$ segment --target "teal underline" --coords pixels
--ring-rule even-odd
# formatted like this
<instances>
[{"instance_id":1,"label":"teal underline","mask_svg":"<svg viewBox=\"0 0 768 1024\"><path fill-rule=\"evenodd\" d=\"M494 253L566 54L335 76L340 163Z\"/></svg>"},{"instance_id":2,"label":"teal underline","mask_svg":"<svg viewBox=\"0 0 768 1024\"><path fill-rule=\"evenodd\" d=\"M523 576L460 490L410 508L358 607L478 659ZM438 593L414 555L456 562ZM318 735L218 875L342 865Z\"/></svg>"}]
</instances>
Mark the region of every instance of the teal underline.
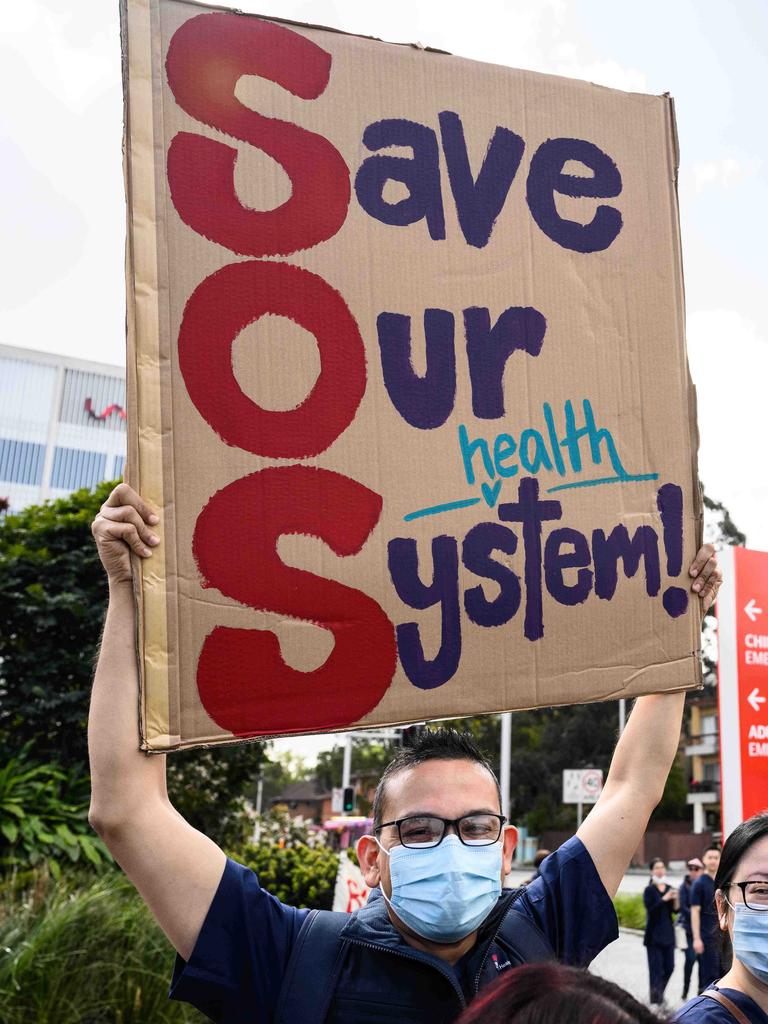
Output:
<instances>
[{"instance_id":1,"label":"teal underline","mask_svg":"<svg viewBox=\"0 0 768 1024\"><path fill-rule=\"evenodd\" d=\"M639 482L658 479L659 473L650 473L652 474L622 475L611 477L579 481L563 484L547 489L546 493L552 493L567 489L587 487L618 482Z\"/></svg>"},{"instance_id":2,"label":"teal underline","mask_svg":"<svg viewBox=\"0 0 768 1024\"><path fill-rule=\"evenodd\" d=\"M404 516L404 521L411 521L423 517L447 511L468 507L479 503L480 498L472 498L455 501L418 510Z\"/></svg>"},{"instance_id":3,"label":"teal underline","mask_svg":"<svg viewBox=\"0 0 768 1024\"><path fill-rule=\"evenodd\" d=\"M548 489L545 493L553 493L561 490L595 486L619 482L640 482L659 479L659 473L652 473L648 474L628 474L596 479L579 481L558 485ZM403 518L405 522L432 515L472 506L480 502L480 498L475 497L446 503L425 508L406 514Z\"/></svg>"}]
</instances>

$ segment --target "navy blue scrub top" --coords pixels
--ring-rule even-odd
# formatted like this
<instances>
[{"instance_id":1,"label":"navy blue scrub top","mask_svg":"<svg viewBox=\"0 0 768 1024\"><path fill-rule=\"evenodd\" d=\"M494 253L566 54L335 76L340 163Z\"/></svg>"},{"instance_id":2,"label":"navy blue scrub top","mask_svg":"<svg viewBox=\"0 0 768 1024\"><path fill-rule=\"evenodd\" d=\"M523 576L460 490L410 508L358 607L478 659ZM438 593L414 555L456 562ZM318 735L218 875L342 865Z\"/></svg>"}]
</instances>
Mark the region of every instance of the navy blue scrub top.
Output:
<instances>
[{"instance_id":1,"label":"navy blue scrub top","mask_svg":"<svg viewBox=\"0 0 768 1024\"><path fill-rule=\"evenodd\" d=\"M189 1002L218 1024L271 1024L294 942L308 911L285 905L261 887L254 872L228 858L224 873L188 963L177 955L170 993L172 999ZM515 904L515 910L530 917L549 939L560 961L584 967L618 935L615 910L586 848L577 837L572 837L542 863L539 877L527 887Z\"/></svg>"},{"instance_id":2,"label":"navy blue scrub top","mask_svg":"<svg viewBox=\"0 0 768 1024\"><path fill-rule=\"evenodd\" d=\"M684 1006L679 1009L673 1018L673 1024L734 1024L735 1019L725 1007L711 999L701 995L688 1001ZM731 988L724 988L718 989L718 985L712 985L708 989L716 989L720 991L736 1005L745 1015L751 1024L768 1024L768 1016L754 1002L749 996Z\"/></svg>"}]
</instances>

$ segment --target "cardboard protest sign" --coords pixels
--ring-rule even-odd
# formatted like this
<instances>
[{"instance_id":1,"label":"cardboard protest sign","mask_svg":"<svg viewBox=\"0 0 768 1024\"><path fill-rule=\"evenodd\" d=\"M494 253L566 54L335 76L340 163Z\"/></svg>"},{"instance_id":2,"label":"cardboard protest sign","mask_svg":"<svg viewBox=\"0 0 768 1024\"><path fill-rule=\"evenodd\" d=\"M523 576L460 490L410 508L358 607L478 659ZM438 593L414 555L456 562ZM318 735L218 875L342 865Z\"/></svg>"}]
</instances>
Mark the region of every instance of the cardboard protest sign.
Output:
<instances>
[{"instance_id":1,"label":"cardboard protest sign","mask_svg":"<svg viewBox=\"0 0 768 1024\"><path fill-rule=\"evenodd\" d=\"M671 100L459 59L447 54L173 0L123 0L128 218L129 481L163 511L163 545L141 569L138 597L142 745L154 751L241 738L406 722L686 688L698 684L699 610L688 602L686 565L698 546L700 523L694 397L687 369L676 191L677 152Z\"/></svg>"}]
</instances>

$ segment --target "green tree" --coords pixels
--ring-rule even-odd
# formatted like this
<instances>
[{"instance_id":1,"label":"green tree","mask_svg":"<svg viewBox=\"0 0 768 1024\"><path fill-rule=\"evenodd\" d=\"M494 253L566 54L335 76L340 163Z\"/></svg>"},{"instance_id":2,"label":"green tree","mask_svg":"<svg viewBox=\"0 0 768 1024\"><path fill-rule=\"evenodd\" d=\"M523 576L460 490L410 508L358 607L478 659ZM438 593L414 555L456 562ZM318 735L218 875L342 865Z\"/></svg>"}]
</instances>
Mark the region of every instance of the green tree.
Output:
<instances>
[{"instance_id":1,"label":"green tree","mask_svg":"<svg viewBox=\"0 0 768 1024\"><path fill-rule=\"evenodd\" d=\"M0 764L10 759L29 745L36 762L59 766L67 775L88 776L86 728L90 689L107 600L107 583L90 532L90 524L114 484L104 483L93 491L81 490L63 499L26 509L0 519ZM168 756L169 793L178 810L196 827L228 846L244 838L250 826L243 799L264 760L263 744L251 743L228 747L178 752Z\"/></svg>"}]
</instances>

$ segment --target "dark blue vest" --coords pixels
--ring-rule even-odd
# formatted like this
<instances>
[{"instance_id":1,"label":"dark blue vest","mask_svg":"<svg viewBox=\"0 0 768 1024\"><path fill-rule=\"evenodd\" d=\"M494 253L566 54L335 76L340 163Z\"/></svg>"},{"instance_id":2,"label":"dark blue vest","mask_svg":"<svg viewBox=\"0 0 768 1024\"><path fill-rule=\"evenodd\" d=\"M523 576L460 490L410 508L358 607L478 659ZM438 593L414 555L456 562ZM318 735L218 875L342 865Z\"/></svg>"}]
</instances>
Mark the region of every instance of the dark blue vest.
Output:
<instances>
[{"instance_id":1,"label":"dark blue vest","mask_svg":"<svg viewBox=\"0 0 768 1024\"><path fill-rule=\"evenodd\" d=\"M374 888L365 907L350 916L326 914L318 922L317 937L312 939L312 918L306 921L291 957L276 1013L276 1024L320 1024L448 1024L456 1019L476 993L505 970L518 964L555 958L550 942L529 918L513 909L519 890L505 890L479 931L474 948L453 968L438 958L410 947L392 924L380 891Z\"/></svg>"}]
</instances>

